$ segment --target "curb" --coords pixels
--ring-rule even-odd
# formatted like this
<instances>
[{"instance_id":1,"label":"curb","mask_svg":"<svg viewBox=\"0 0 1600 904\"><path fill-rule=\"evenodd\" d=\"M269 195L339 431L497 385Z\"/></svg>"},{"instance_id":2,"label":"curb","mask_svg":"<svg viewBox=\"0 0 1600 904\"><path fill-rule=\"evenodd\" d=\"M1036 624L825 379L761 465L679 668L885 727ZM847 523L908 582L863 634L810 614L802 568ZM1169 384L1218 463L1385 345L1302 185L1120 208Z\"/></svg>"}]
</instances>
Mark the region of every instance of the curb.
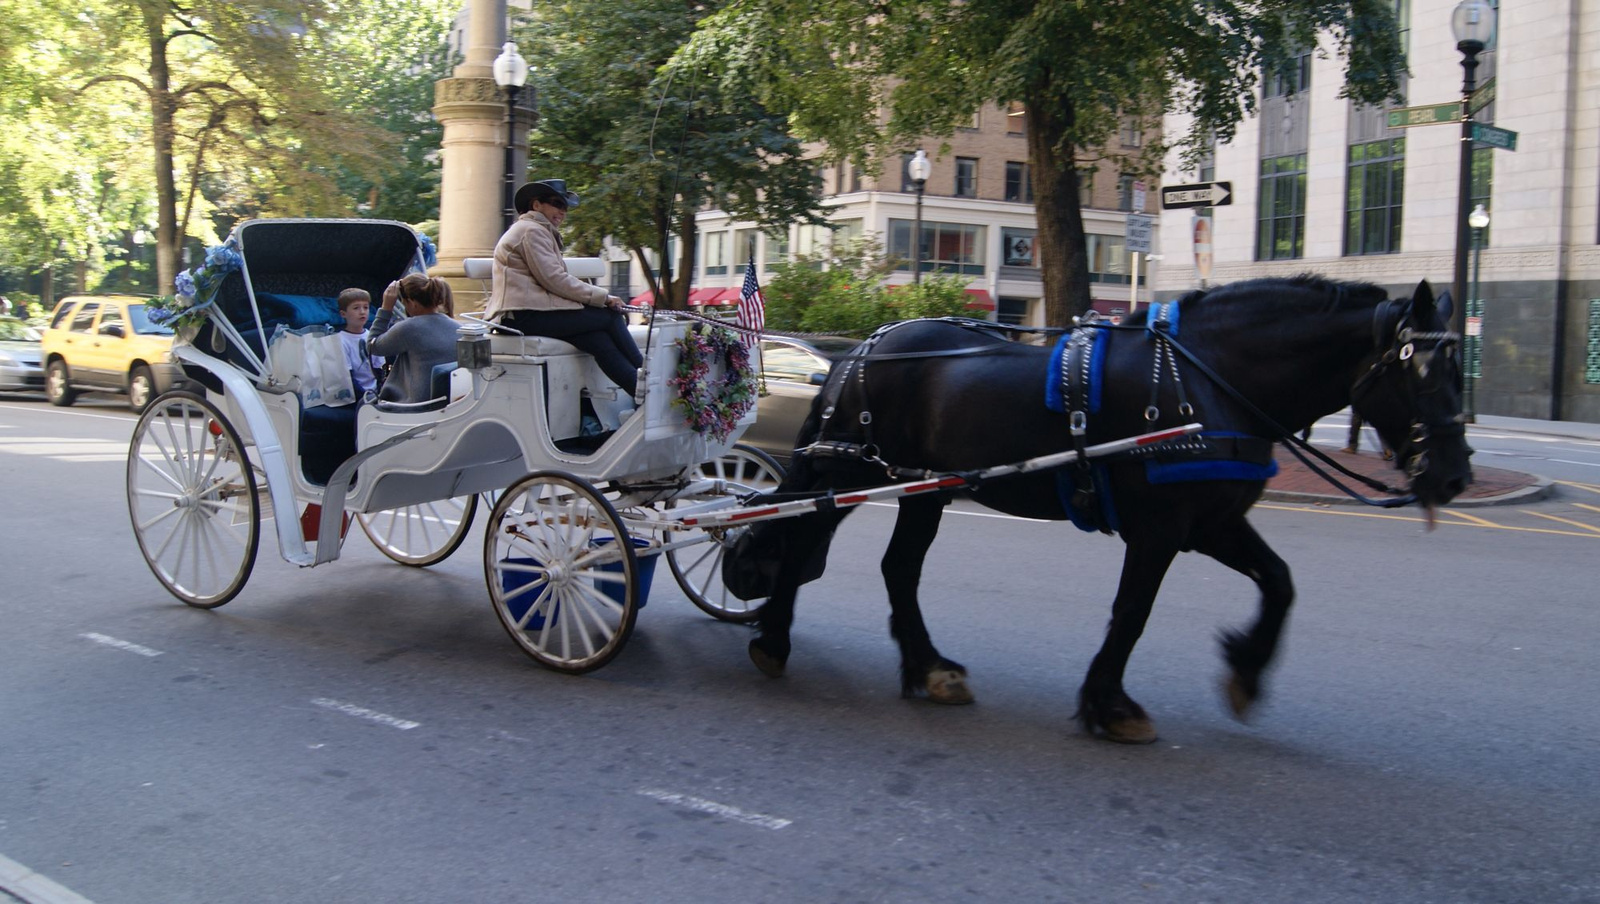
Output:
<instances>
[{"instance_id":1,"label":"curb","mask_svg":"<svg viewBox=\"0 0 1600 904\"><path fill-rule=\"evenodd\" d=\"M94 904L90 900L81 896L48 878L0 854L0 895L12 897L27 904Z\"/></svg>"},{"instance_id":2,"label":"curb","mask_svg":"<svg viewBox=\"0 0 1600 904\"><path fill-rule=\"evenodd\" d=\"M1517 504L1539 501L1550 497L1554 492L1553 480L1536 477L1533 485L1512 490L1499 495L1454 500L1443 508L1470 508ZM1342 505L1365 505L1357 500L1343 494L1335 495L1266 489L1262 495L1261 499L1279 502Z\"/></svg>"}]
</instances>

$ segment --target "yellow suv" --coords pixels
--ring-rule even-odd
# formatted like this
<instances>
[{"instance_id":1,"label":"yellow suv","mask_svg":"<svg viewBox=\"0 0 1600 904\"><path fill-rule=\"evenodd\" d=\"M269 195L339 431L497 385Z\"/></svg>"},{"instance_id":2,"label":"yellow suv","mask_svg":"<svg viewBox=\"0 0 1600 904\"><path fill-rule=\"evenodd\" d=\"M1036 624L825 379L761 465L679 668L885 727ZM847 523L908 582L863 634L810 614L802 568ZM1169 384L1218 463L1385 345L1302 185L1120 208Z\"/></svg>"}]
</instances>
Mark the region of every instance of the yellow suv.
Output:
<instances>
[{"instance_id":1,"label":"yellow suv","mask_svg":"<svg viewBox=\"0 0 1600 904\"><path fill-rule=\"evenodd\" d=\"M182 369L171 358L172 329L152 323L146 313L143 297L121 295L64 297L56 306L41 340L41 352L46 374L46 393L50 403L61 406L71 405L80 391L104 391L126 393L131 409L141 412L157 394L183 382Z\"/></svg>"}]
</instances>

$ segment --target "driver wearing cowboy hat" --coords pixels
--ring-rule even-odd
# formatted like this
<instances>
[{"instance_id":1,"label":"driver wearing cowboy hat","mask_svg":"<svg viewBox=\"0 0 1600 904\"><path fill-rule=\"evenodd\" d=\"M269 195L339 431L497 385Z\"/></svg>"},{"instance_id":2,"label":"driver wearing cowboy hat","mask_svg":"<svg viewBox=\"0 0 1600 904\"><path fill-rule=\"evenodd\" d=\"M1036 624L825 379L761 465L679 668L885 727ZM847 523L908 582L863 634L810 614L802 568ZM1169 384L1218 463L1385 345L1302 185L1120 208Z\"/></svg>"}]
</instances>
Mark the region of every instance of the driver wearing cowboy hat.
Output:
<instances>
[{"instance_id":1,"label":"driver wearing cowboy hat","mask_svg":"<svg viewBox=\"0 0 1600 904\"><path fill-rule=\"evenodd\" d=\"M487 318L524 334L563 339L594 357L605 375L631 396L636 393L637 371L644 359L628 331L623 300L571 275L563 258L563 245L558 230L568 210L579 206L579 196L567 190L563 179L550 179L524 184L514 195L514 206L519 215L497 244L494 252L491 295L485 313Z\"/></svg>"}]
</instances>

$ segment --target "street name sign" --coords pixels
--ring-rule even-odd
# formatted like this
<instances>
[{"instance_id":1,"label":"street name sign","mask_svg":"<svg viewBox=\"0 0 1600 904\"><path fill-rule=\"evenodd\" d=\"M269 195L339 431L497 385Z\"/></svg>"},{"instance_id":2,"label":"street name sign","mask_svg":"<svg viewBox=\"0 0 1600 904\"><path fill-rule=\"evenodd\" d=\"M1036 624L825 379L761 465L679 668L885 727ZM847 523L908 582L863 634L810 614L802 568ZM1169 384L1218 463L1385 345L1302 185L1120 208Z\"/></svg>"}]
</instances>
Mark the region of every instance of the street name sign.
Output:
<instances>
[{"instance_id":1,"label":"street name sign","mask_svg":"<svg viewBox=\"0 0 1600 904\"><path fill-rule=\"evenodd\" d=\"M1152 231L1155 218L1149 215L1139 214L1130 214L1127 218L1126 248L1128 252L1148 254L1152 252Z\"/></svg>"},{"instance_id":2,"label":"street name sign","mask_svg":"<svg viewBox=\"0 0 1600 904\"><path fill-rule=\"evenodd\" d=\"M1387 111L1387 125L1390 129L1461 121L1461 105L1459 101L1449 103L1392 109Z\"/></svg>"},{"instance_id":3,"label":"street name sign","mask_svg":"<svg viewBox=\"0 0 1600 904\"><path fill-rule=\"evenodd\" d=\"M1516 150L1518 133L1514 131L1496 127L1488 124L1473 122L1472 127L1472 138L1476 142L1496 148L1512 151Z\"/></svg>"},{"instance_id":4,"label":"street name sign","mask_svg":"<svg viewBox=\"0 0 1600 904\"><path fill-rule=\"evenodd\" d=\"M1214 206L1225 206L1231 204L1231 181L1187 185L1165 186L1161 189L1162 209L1178 209Z\"/></svg>"},{"instance_id":5,"label":"street name sign","mask_svg":"<svg viewBox=\"0 0 1600 904\"><path fill-rule=\"evenodd\" d=\"M1469 97L1469 113L1474 114L1495 100L1496 88L1496 79L1492 77L1473 91Z\"/></svg>"}]
</instances>

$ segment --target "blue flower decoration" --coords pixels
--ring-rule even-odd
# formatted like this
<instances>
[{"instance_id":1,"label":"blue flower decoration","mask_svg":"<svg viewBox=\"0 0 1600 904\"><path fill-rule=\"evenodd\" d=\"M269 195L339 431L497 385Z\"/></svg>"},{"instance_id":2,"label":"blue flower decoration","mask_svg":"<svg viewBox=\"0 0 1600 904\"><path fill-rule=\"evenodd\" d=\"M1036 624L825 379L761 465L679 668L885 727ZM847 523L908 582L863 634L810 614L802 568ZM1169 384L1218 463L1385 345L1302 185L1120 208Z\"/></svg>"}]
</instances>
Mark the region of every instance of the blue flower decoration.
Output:
<instances>
[{"instance_id":1,"label":"blue flower decoration","mask_svg":"<svg viewBox=\"0 0 1600 904\"><path fill-rule=\"evenodd\" d=\"M418 233L418 237L422 252L424 266L430 268L436 264L437 260L437 255L436 248L430 237L422 233Z\"/></svg>"},{"instance_id":2,"label":"blue flower decoration","mask_svg":"<svg viewBox=\"0 0 1600 904\"><path fill-rule=\"evenodd\" d=\"M196 292L196 286L194 278L190 270L185 270L179 272L175 278L174 284L177 294L184 296L193 297Z\"/></svg>"}]
</instances>

